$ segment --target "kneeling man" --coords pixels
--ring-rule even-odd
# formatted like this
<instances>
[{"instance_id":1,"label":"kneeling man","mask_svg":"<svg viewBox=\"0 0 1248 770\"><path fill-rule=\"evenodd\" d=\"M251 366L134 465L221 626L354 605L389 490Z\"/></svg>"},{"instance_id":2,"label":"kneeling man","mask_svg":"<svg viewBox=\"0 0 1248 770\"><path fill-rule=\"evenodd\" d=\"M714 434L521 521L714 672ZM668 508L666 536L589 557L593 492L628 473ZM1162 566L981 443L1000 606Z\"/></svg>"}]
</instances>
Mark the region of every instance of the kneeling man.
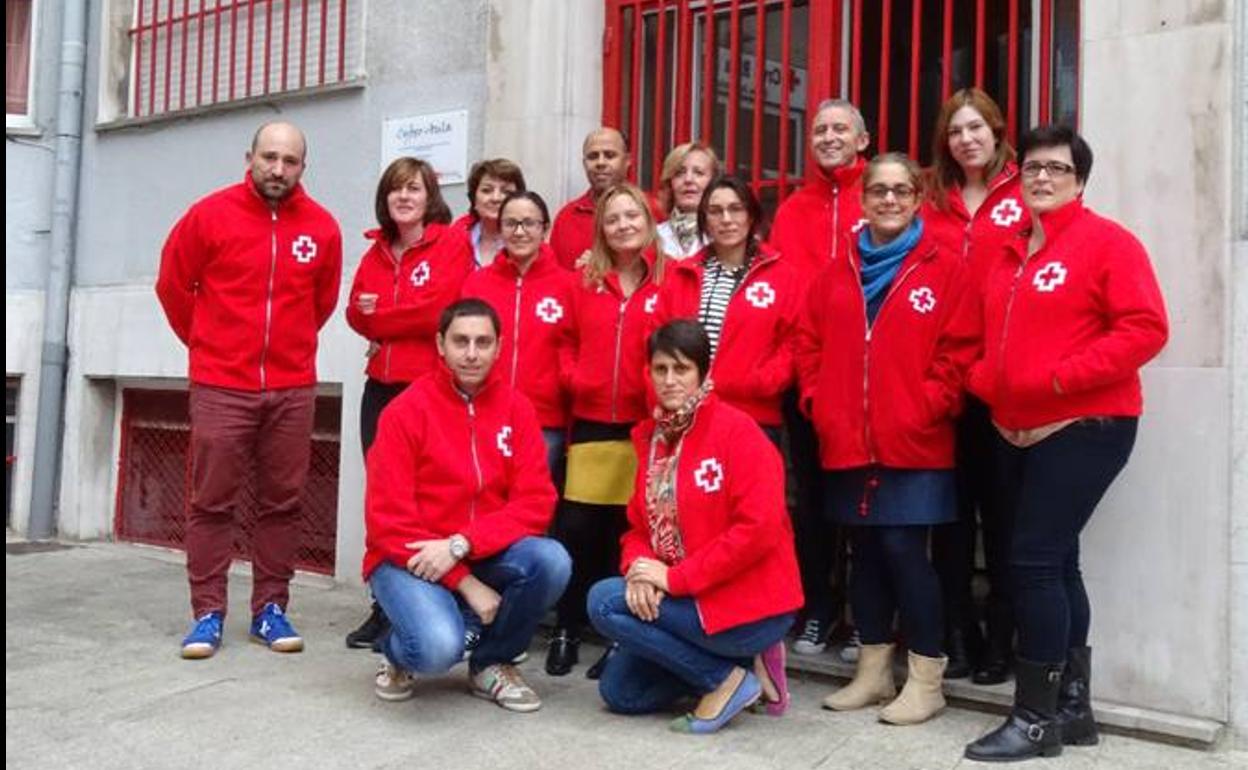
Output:
<instances>
[{"instance_id":1,"label":"kneeling man","mask_svg":"<svg viewBox=\"0 0 1248 770\"><path fill-rule=\"evenodd\" d=\"M528 712L540 709L541 701L510 661L526 650L540 620L561 596L571 573L568 553L555 541L542 537L552 518L557 497L549 475L541 429L531 403L491 371L498 351L500 322L494 310L482 300L466 299L449 306L441 315L436 345L446 365L414 382L384 410L367 460L365 577L393 626L381 645L385 660L376 677L376 694L384 700L404 700L414 695L414 674L441 674L460 661L464 652L465 622L485 628L469 659L471 692L512 711Z\"/></svg>"}]
</instances>

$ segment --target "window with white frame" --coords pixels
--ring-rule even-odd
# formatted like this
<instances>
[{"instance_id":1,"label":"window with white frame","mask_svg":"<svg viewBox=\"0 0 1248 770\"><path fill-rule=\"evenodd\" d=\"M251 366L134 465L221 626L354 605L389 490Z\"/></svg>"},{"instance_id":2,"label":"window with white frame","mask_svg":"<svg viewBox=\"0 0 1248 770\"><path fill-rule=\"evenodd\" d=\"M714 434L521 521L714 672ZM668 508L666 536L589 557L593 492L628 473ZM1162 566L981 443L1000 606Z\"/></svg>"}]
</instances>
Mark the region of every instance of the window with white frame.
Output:
<instances>
[{"instance_id":1,"label":"window with white frame","mask_svg":"<svg viewBox=\"0 0 1248 770\"><path fill-rule=\"evenodd\" d=\"M33 78L33 62L35 7L35 0L6 0L6 127L31 125Z\"/></svg>"},{"instance_id":2,"label":"window with white frame","mask_svg":"<svg viewBox=\"0 0 1248 770\"><path fill-rule=\"evenodd\" d=\"M100 117L104 120L155 116L308 90L352 80L362 72L362 25L364 0L115 0L109 18L112 74L103 94Z\"/></svg>"}]
</instances>

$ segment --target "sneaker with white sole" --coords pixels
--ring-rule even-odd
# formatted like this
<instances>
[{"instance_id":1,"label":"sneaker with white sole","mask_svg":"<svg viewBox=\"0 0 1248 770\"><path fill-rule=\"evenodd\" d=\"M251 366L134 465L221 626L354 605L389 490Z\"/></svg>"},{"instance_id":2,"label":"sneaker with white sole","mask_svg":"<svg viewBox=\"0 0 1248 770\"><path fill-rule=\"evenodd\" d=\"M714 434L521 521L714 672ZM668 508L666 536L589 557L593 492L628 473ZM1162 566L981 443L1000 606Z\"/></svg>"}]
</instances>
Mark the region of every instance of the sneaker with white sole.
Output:
<instances>
[{"instance_id":1,"label":"sneaker with white sole","mask_svg":"<svg viewBox=\"0 0 1248 770\"><path fill-rule=\"evenodd\" d=\"M803 630L793 644L792 650L795 654L811 656L821 654L827 648L827 630L824 623L814 617L806 620Z\"/></svg>"},{"instance_id":2,"label":"sneaker with white sole","mask_svg":"<svg viewBox=\"0 0 1248 770\"><path fill-rule=\"evenodd\" d=\"M509 664L493 664L470 676L471 694L492 701L501 707L511 711L524 713L537 711L543 705L537 694L527 683L516 668Z\"/></svg>"},{"instance_id":3,"label":"sneaker with white sole","mask_svg":"<svg viewBox=\"0 0 1248 770\"><path fill-rule=\"evenodd\" d=\"M206 613L194 621L189 632L183 640L181 654L184 659L201 659L212 657L221 645L224 614L219 611L211 611Z\"/></svg>"},{"instance_id":4,"label":"sneaker with white sole","mask_svg":"<svg viewBox=\"0 0 1248 770\"><path fill-rule=\"evenodd\" d=\"M303 651L304 641L289 621L283 609L275 603L271 602L263 606L261 611L253 620L250 630L250 638L276 652L291 653Z\"/></svg>"},{"instance_id":5,"label":"sneaker with white sole","mask_svg":"<svg viewBox=\"0 0 1248 770\"><path fill-rule=\"evenodd\" d=\"M855 628L843 647L840 651L839 656L842 661L848 663L855 663L858 661L861 647L861 639L858 630Z\"/></svg>"},{"instance_id":6,"label":"sneaker with white sole","mask_svg":"<svg viewBox=\"0 0 1248 770\"><path fill-rule=\"evenodd\" d=\"M390 702L396 702L408 700L415 695L415 689L416 679L411 673L398 667L383 659L375 676L375 693L379 699Z\"/></svg>"}]
</instances>

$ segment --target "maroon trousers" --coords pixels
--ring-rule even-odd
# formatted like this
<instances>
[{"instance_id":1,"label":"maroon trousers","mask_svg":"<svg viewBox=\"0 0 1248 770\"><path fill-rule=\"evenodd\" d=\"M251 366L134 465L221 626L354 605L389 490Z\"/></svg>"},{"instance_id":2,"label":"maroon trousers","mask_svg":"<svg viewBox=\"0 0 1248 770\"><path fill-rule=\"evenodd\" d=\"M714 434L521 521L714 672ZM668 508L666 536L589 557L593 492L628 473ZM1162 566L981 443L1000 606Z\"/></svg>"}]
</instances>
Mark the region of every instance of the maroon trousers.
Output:
<instances>
[{"instance_id":1,"label":"maroon trousers","mask_svg":"<svg viewBox=\"0 0 1248 770\"><path fill-rule=\"evenodd\" d=\"M316 392L313 387L251 392L193 384L190 389L191 442L190 451L192 489L185 542L192 608L196 618L210 611L227 611L227 577L231 560L235 518L242 481L248 468L254 468L257 499L257 516L251 549L253 580L251 608L254 617L269 601L286 608L297 545L301 497L308 471Z\"/></svg>"}]
</instances>

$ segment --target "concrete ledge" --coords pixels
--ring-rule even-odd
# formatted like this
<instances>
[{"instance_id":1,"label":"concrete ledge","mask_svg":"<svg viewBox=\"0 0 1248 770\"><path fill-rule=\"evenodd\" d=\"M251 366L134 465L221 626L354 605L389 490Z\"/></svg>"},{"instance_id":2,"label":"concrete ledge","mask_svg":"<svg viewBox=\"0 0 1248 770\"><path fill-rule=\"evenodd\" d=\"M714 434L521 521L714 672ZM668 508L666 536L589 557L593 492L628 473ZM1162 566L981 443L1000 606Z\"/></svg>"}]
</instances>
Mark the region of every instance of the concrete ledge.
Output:
<instances>
[{"instance_id":1,"label":"concrete ledge","mask_svg":"<svg viewBox=\"0 0 1248 770\"><path fill-rule=\"evenodd\" d=\"M1113 733L1201 748L1213 748L1221 738L1226 726L1219 722L1094 699L1093 704L1098 724ZM945 695L958 706L1005 714L1013 703L1013 682L990 686L975 685L968 680L945 680L944 687ZM833 653L840 647L830 647L828 652L818 656L788 655L788 669L792 671L847 680L853 677L855 664L841 662ZM904 678L904 667L897 667L898 679Z\"/></svg>"}]
</instances>

